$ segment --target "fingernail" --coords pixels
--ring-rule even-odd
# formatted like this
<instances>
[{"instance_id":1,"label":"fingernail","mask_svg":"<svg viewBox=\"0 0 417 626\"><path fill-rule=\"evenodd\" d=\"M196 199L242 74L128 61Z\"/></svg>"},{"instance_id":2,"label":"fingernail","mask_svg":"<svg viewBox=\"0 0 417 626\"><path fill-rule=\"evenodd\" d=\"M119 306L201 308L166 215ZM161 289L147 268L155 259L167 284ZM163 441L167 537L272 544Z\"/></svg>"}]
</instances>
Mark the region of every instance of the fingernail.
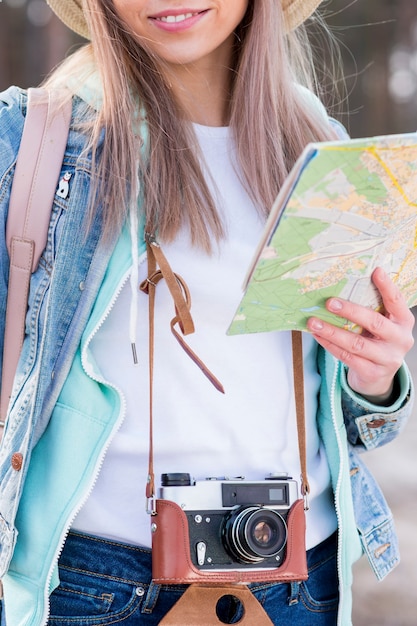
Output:
<instances>
[{"instance_id":1,"label":"fingernail","mask_svg":"<svg viewBox=\"0 0 417 626\"><path fill-rule=\"evenodd\" d=\"M340 311L342 308L342 303L340 300L336 299L331 299L328 303L328 307L331 311L336 312Z\"/></svg>"},{"instance_id":2,"label":"fingernail","mask_svg":"<svg viewBox=\"0 0 417 626\"><path fill-rule=\"evenodd\" d=\"M315 319L311 319L309 323L310 329L314 331L320 331L322 330L324 326L322 321L318 319L314 318Z\"/></svg>"}]
</instances>

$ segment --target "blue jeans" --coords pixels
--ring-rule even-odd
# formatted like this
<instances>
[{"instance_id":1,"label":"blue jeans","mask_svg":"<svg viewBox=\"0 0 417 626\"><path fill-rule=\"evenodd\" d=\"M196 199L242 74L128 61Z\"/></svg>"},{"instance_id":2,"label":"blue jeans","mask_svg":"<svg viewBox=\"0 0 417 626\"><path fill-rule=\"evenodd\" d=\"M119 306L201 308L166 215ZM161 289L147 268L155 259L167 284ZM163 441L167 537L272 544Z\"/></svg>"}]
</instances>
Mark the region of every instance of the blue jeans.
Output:
<instances>
[{"instance_id":1,"label":"blue jeans","mask_svg":"<svg viewBox=\"0 0 417 626\"><path fill-rule=\"evenodd\" d=\"M181 596L186 587L182 585L159 586L151 581L151 554L149 550L78 533L70 532L59 562L61 584L50 596L50 618L47 626L108 626L115 624L122 626L156 626L167 612ZM258 583L250 585L252 591L275 625L308 626L335 626L337 622L338 586L336 563L337 537L336 533L320 545L308 551L309 580L301 583ZM219 606L218 615L221 623L229 624L238 623L241 618L240 608L229 595ZM205 621L202 615L201 624Z\"/></svg>"}]
</instances>

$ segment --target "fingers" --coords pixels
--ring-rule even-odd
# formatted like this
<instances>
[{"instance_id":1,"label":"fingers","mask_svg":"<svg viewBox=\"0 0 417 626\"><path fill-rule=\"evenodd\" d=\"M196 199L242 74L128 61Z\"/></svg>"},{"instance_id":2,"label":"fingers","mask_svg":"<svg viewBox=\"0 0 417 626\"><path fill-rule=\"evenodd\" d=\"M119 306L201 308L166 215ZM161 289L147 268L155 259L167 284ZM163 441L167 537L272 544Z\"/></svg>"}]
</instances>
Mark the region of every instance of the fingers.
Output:
<instances>
[{"instance_id":1,"label":"fingers","mask_svg":"<svg viewBox=\"0 0 417 626\"><path fill-rule=\"evenodd\" d=\"M373 364L384 365L388 364L397 370L400 366L402 362L402 351L389 354L385 347L385 341L382 347L374 337L352 332L312 318L308 322L308 327L318 342L335 357L351 368L356 368L369 367Z\"/></svg>"},{"instance_id":2,"label":"fingers","mask_svg":"<svg viewBox=\"0 0 417 626\"><path fill-rule=\"evenodd\" d=\"M413 345L412 331L414 323L414 318L398 288L381 268L374 271L372 278L381 295L383 303L383 313L377 312L358 304L337 298L332 298L327 301L326 308L331 312L350 321L353 325L365 329L361 337L368 337L396 345L405 354ZM329 340L354 353L362 353L365 348L370 349L373 344L364 342L354 333L336 327L315 318L311 318L307 325L310 331L325 339Z\"/></svg>"},{"instance_id":3,"label":"fingers","mask_svg":"<svg viewBox=\"0 0 417 626\"><path fill-rule=\"evenodd\" d=\"M393 378L414 342L412 333L414 318L398 288L380 267L372 275L373 282L380 292L383 303L383 312L377 312L360 305L338 298L332 298L327 301L326 308L333 313L364 329L361 334L353 332L315 318L309 318L307 325L320 345L349 367L349 382L354 389L363 395L375 396L384 394L391 388Z\"/></svg>"},{"instance_id":4,"label":"fingers","mask_svg":"<svg viewBox=\"0 0 417 626\"><path fill-rule=\"evenodd\" d=\"M376 268L372 275L372 281L380 293L383 301L386 316L390 319L400 324L404 323L408 328L411 324L412 329L414 322L414 317L407 305L399 289L389 277L382 268Z\"/></svg>"},{"instance_id":5,"label":"fingers","mask_svg":"<svg viewBox=\"0 0 417 626\"><path fill-rule=\"evenodd\" d=\"M350 387L356 392L369 399L376 404L384 402L389 395L392 388L394 376L402 364L404 356L403 350L398 350L397 346L363 334L356 334L350 331L327 324L315 319L308 320L308 326L317 342L332 355L348 367L348 379ZM381 398L381 402L376 399Z\"/></svg>"}]
</instances>

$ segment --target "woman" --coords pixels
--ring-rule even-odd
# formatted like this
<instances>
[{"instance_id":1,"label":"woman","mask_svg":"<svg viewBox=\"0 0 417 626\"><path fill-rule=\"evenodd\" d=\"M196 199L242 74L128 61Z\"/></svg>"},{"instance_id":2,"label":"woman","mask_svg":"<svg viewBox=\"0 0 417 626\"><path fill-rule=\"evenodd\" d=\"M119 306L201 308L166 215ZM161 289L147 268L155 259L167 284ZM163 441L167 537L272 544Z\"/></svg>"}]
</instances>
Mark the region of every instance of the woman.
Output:
<instances>
[{"instance_id":1,"label":"woman","mask_svg":"<svg viewBox=\"0 0 417 626\"><path fill-rule=\"evenodd\" d=\"M153 397L155 474L188 472L200 481L208 476L242 476L256 482L279 470L297 478L300 473L292 382L290 337L284 332L226 338L225 332L240 298L240 285L273 200L294 161L307 141L333 138L336 132L312 90L314 81L303 23L321 3L317 0L193 0L186 4L173 0L47 0L65 24L92 41L55 71L46 83L73 100L73 118L61 174L68 183L68 193L55 197L47 246L31 286L25 341L10 405L1 452L1 566L4 589L3 623L9 626L55 624L158 624L186 587L152 583L150 521L143 507L149 448L148 300L136 287L147 277L144 231L156 236L173 270L183 277L191 292L196 333L189 342L223 383L226 393L220 395L199 372L168 331L174 305L165 283L158 285L155 310L154 387ZM352 564L365 550L380 579L399 561L391 517L379 490L354 451L386 443L400 430L411 410L412 383L402 359L412 344L412 316L392 281L378 267L372 278L384 301L385 315L332 297L328 309L366 329L361 337L312 317L303 338L308 470L311 487L306 536L309 580L286 583L254 583L250 587L274 624L350 625ZM26 94L13 88L3 94L0 111L1 215L5 219L12 174L24 118ZM224 624L239 621L241 610L232 601L219 612ZM8 258L2 241L1 290L6 294ZM22 463L18 470L10 468L10 456L18 450Z\"/></svg>"}]
</instances>

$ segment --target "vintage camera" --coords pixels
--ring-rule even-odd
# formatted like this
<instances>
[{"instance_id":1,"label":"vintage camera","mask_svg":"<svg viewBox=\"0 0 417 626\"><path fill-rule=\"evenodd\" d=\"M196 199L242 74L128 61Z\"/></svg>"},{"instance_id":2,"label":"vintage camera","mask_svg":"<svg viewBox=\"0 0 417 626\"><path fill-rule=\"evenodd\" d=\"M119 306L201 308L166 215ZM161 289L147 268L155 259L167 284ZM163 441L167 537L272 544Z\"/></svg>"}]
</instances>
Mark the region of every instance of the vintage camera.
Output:
<instances>
[{"instance_id":1,"label":"vintage camera","mask_svg":"<svg viewBox=\"0 0 417 626\"><path fill-rule=\"evenodd\" d=\"M168 500L178 505L185 514L188 521L188 535L191 560L196 569L218 571L248 569L266 569L279 567L284 561L286 553L287 535L287 519L292 505L297 501L298 493L297 482L285 474L273 475L262 481L248 481L241 478L228 479L218 478L211 478L201 481L192 481L188 473L165 473L161 478L160 500Z\"/></svg>"}]
</instances>

